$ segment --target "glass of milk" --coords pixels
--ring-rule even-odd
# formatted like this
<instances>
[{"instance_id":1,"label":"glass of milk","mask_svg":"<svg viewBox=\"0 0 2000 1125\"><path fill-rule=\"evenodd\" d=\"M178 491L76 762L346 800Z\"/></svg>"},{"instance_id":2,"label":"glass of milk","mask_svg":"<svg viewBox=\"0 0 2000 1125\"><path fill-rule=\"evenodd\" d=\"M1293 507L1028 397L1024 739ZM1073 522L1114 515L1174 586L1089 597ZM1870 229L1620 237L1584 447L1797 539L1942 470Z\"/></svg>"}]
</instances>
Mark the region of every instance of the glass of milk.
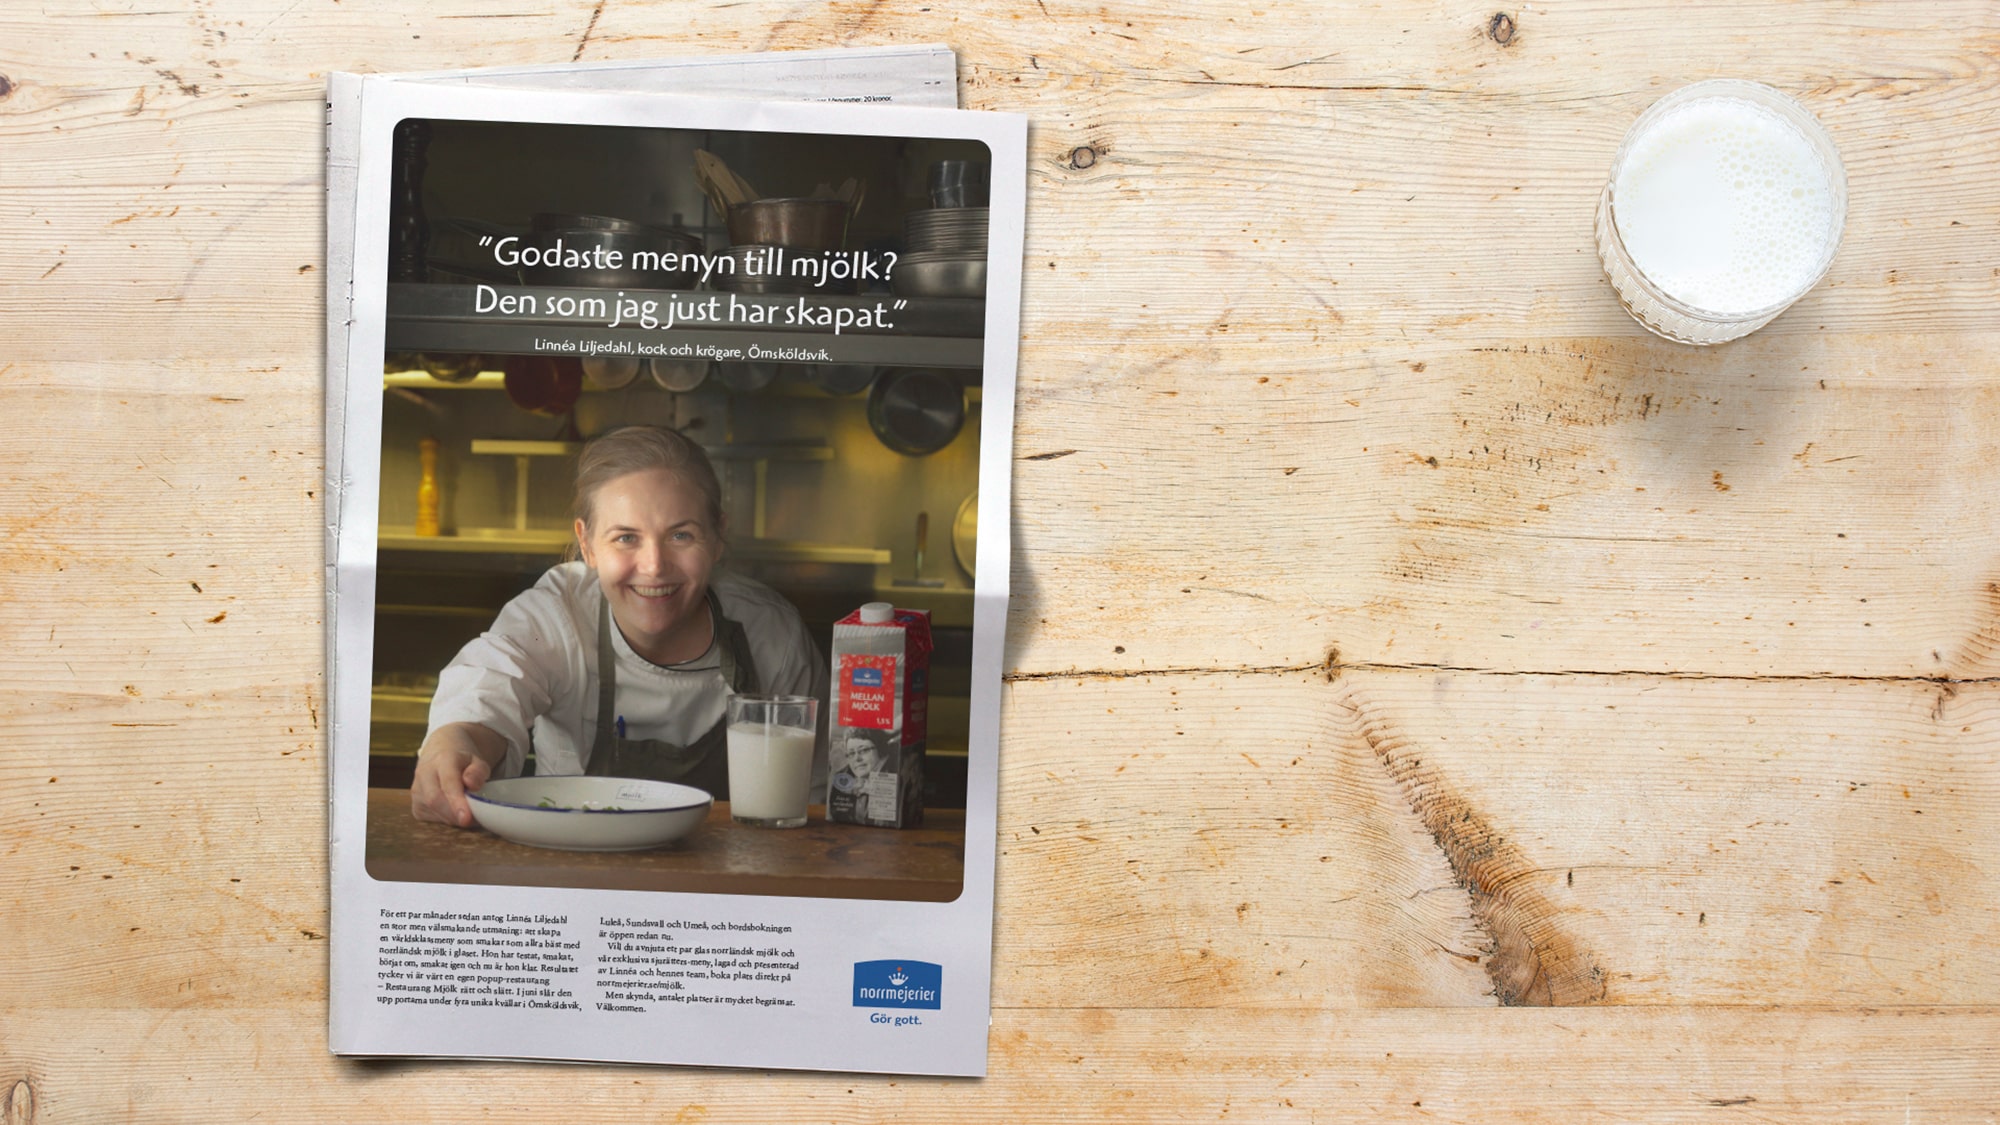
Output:
<instances>
[{"instance_id":1,"label":"glass of milk","mask_svg":"<svg viewBox=\"0 0 2000 1125\"><path fill-rule=\"evenodd\" d=\"M1826 274L1841 238L1847 199L1844 168L1831 137L1807 109L1777 89L1745 80L1710 80L1677 89L1648 108L1625 136L1600 199L1596 220L1597 245L1605 271L1627 311L1650 331L1681 343L1704 345L1735 339L1763 326L1809 291Z\"/></svg>"},{"instance_id":2,"label":"glass of milk","mask_svg":"<svg viewBox=\"0 0 2000 1125\"><path fill-rule=\"evenodd\" d=\"M731 813L735 821L760 827L787 828L803 826L806 822L815 739L818 699L805 696L740 694L730 697L726 732Z\"/></svg>"}]
</instances>

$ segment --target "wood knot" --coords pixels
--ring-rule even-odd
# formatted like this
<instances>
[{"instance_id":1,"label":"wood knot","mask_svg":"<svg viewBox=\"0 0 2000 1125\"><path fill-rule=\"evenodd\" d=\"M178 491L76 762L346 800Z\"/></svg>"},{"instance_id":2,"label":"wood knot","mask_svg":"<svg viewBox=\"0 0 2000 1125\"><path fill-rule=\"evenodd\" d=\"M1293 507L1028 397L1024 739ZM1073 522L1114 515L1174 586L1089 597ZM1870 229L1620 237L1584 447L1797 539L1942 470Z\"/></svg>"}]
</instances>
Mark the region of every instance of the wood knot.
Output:
<instances>
[{"instance_id":1,"label":"wood knot","mask_svg":"<svg viewBox=\"0 0 2000 1125\"><path fill-rule=\"evenodd\" d=\"M27 1078L16 1080L0 1099L0 1125L34 1125L36 1108L34 1090Z\"/></svg>"},{"instance_id":2,"label":"wood knot","mask_svg":"<svg viewBox=\"0 0 2000 1125\"><path fill-rule=\"evenodd\" d=\"M1486 29L1488 36L1503 47L1511 44L1518 30L1516 21L1510 13L1496 11L1490 19Z\"/></svg>"},{"instance_id":3,"label":"wood knot","mask_svg":"<svg viewBox=\"0 0 2000 1125\"><path fill-rule=\"evenodd\" d=\"M1071 167L1078 170L1088 169L1095 164L1100 154L1096 149L1088 145L1082 145L1073 149L1069 156Z\"/></svg>"},{"instance_id":4,"label":"wood knot","mask_svg":"<svg viewBox=\"0 0 2000 1125\"><path fill-rule=\"evenodd\" d=\"M14 84L5 74L0 74L0 99L4 99L12 94L15 88Z\"/></svg>"}]
</instances>

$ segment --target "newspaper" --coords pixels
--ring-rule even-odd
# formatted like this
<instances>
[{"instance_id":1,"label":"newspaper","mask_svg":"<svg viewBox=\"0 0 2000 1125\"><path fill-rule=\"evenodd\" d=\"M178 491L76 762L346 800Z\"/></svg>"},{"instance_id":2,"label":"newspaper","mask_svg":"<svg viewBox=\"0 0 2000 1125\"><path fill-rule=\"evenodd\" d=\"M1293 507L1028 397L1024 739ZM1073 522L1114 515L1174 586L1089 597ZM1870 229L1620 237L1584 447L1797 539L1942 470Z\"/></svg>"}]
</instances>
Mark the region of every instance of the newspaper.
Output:
<instances>
[{"instance_id":1,"label":"newspaper","mask_svg":"<svg viewBox=\"0 0 2000 1125\"><path fill-rule=\"evenodd\" d=\"M336 1054L551 1059L981 1076L989 1021L998 711L1010 548L1007 522L1025 187L1025 121L926 105L952 100L950 52L925 48L395 77L333 76L329 87L328 543L332 897L330 1040ZM882 729L929 732L889 786L928 805L896 829L827 821L828 796L856 774L827 735L870 725L851 701L883 705ZM871 661L833 715L831 623L881 603L933 630L922 664ZM701 451L677 467L574 481L581 449L610 433ZM761 229L741 199L810 199ZM467 785L455 806L436 780L445 773ZM754 699L783 696L760 720Z\"/></svg>"}]
</instances>

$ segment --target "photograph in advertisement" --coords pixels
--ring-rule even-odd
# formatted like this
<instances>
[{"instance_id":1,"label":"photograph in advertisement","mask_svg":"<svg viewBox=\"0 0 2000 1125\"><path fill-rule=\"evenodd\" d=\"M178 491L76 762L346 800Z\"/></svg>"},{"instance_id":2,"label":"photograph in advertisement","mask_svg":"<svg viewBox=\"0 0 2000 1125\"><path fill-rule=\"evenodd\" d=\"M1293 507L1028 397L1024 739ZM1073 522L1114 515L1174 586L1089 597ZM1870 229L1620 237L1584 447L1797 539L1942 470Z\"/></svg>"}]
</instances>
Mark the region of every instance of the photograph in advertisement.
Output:
<instances>
[{"instance_id":1,"label":"photograph in advertisement","mask_svg":"<svg viewBox=\"0 0 2000 1125\"><path fill-rule=\"evenodd\" d=\"M922 270L926 266L983 267L987 236L986 148L964 140L406 119L396 126L391 206L370 740L368 870L375 879L947 900L958 893L962 869L976 519L934 551L928 530L964 508L979 486L984 280ZM728 713L737 700L771 695L811 700L816 719L782 737L754 736ZM672 783L680 789L574 797L549 783L577 776ZM797 792L780 816L750 754L791 757ZM608 834L625 813L652 816L656 829Z\"/></svg>"}]
</instances>

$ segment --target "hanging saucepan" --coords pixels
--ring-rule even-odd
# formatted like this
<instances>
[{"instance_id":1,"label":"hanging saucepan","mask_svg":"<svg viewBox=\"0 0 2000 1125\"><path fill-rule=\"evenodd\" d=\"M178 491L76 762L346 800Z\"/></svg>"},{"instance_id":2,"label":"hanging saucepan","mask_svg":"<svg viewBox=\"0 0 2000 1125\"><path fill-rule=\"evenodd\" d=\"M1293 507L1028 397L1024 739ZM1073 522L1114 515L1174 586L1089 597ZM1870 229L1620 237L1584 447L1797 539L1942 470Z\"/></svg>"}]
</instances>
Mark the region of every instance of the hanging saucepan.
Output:
<instances>
[{"instance_id":1,"label":"hanging saucepan","mask_svg":"<svg viewBox=\"0 0 2000 1125\"><path fill-rule=\"evenodd\" d=\"M711 364L709 360L690 360L656 357L646 361L651 378L661 389L674 393L692 392L702 386L709 376Z\"/></svg>"},{"instance_id":2,"label":"hanging saucepan","mask_svg":"<svg viewBox=\"0 0 2000 1125\"><path fill-rule=\"evenodd\" d=\"M581 392L583 380L582 364L577 359L517 355L506 358L504 373L504 388L511 402L523 410L548 416L563 416L574 406Z\"/></svg>"},{"instance_id":3,"label":"hanging saucepan","mask_svg":"<svg viewBox=\"0 0 2000 1125\"><path fill-rule=\"evenodd\" d=\"M637 376L643 361L635 356L590 356L580 361L583 376L590 386L603 390L615 390L629 385Z\"/></svg>"},{"instance_id":4,"label":"hanging saucepan","mask_svg":"<svg viewBox=\"0 0 2000 1125\"><path fill-rule=\"evenodd\" d=\"M481 369L481 357L475 354L455 353L424 353L419 358L419 362L424 371L434 379L448 383L464 383L475 380Z\"/></svg>"},{"instance_id":5,"label":"hanging saucepan","mask_svg":"<svg viewBox=\"0 0 2000 1125\"><path fill-rule=\"evenodd\" d=\"M739 394L755 393L770 385L776 378L785 365L767 361L717 361L714 365L714 374L728 391Z\"/></svg>"},{"instance_id":6,"label":"hanging saucepan","mask_svg":"<svg viewBox=\"0 0 2000 1125\"><path fill-rule=\"evenodd\" d=\"M965 415L963 390L956 380L930 370L904 370L888 373L877 379L868 399L868 417L875 434L888 448L910 456L928 455L950 444L962 427Z\"/></svg>"},{"instance_id":7,"label":"hanging saucepan","mask_svg":"<svg viewBox=\"0 0 2000 1125\"><path fill-rule=\"evenodd\" d=\"M876 377L877 370L873 365L855 364L817 364L812 366L811 380L829 395L846 396L856 394L868 389Z\"/></svg>"}]
</instances>

